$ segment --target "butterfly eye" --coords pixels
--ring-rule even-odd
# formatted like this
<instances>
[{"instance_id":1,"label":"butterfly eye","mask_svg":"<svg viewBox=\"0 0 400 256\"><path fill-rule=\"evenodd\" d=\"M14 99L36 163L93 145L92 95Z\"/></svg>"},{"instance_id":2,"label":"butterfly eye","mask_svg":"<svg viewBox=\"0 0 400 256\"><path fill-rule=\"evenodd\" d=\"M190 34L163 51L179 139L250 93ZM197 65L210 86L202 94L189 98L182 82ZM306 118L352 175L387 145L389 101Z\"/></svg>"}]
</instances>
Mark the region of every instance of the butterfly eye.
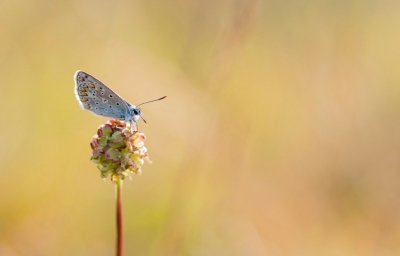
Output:
<instances>
[{"instance_id":1,"label":"butterfly eye","mask_svg":"<svg viewBox=\"0 0 400 256\"><path fill-rule=\"evenodd\" d=\"M135 115L138 115L139 114L137 110L135 108L133 111Z\"/></svg>"}]
</instances>

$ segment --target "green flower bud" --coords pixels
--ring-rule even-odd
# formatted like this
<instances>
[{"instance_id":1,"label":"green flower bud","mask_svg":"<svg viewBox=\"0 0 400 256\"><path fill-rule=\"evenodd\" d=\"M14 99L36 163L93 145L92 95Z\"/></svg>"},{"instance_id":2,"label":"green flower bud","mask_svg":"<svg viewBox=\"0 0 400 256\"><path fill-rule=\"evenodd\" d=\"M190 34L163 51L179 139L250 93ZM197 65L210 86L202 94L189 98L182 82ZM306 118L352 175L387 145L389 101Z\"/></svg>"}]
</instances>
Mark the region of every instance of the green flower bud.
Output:
<instances>
[{"instance_id":1,"label":"green flower bud","mask_svg":"<svg viewBox=\"0 0 400 256\"><path fill-rule=\"evenodd\" d=\"M91 160L95 163L100 172L101 177L107 178L110 174L113 181L118 174L123 179L131 173L141 174L141 167L146 159L148 162L147 149L144 147L145 135L137 131L131 133L124 122L119 120L110 120L99 127L96 135L95 135L90 143L92 150Z\"/></svg>"}]
</instances>

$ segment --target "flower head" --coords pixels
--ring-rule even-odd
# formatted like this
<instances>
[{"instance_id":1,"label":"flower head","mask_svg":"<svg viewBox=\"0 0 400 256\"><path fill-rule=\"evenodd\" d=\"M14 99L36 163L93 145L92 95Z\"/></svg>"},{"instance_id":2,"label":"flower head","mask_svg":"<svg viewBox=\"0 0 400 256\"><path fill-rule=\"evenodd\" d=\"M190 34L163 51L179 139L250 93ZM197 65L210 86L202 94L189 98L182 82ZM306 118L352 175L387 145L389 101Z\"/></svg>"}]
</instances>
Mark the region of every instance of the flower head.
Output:
<instances>
[{"instance_id":1,"label":"flower head","mask_svg":"<svg viewBox=\"0 0 400 256\"><path fill-rule=\"evenodd\" d=\"M125 122L115 119L117 120L110 120L99 127L96 135L95 135L90 143L92 150L91 160L96 164L101 173L101 177L105 178L110 175L113 181L117 174L123 179L131 173L140 174L144 160L148 161L147 150L144 146L145 134L137 131L131 133Z\"/></svg>"}]
</instances>

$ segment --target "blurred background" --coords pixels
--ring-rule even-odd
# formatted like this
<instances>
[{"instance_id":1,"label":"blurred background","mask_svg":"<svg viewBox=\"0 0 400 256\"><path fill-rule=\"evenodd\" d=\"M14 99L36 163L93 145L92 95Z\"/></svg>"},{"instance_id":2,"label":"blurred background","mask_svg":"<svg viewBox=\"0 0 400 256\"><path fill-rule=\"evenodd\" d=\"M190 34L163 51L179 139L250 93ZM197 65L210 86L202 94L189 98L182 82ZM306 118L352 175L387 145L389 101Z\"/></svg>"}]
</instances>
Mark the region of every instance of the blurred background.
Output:
<instances>
[{"instance_id":1,"label":"blurred background","mask_svg":"<svg viewBox=\"0 0 400 256\"><path fill-rule=\"evenodd\" d=\"M139 129L147 135L146 146L153 163L143 165L143 174L124 181L124 213L125 255L336 255L400 255L400 71L400 2L391 0L314 0L300 1L252 0L92 1L52 1L2 0L0 6L0 256L95 255L114 255L115 245L114 185L109 180L103 181L94 163L89 161L91 151L89 143L98 126L107 120L80 109L74 94L73 76L77 70L83 70L98 78L133 105L167 95L166 100L142 106L147 125L142 122Z\"/></svg>"}]
</instances>

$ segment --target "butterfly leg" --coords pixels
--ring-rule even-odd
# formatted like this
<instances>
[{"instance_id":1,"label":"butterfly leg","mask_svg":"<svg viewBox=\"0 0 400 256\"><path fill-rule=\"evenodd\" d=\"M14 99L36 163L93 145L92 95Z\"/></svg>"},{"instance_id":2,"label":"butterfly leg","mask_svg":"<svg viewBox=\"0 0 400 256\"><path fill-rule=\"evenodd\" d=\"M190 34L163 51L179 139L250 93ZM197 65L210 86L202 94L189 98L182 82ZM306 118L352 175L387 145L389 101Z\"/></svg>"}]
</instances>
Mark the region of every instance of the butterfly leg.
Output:
<instances>
[{"instance_id":1,"label":"butterfly leg","mask_svg":"<svg viewBox=\"0 0 400 256\"><path fill-rule=\"evenodd\" d=\"M130 129L130 133L132 134L132 121L128 121Z\"/></svg>"},{"instance_id":2,"label":"butterfly leg","mask_svg":"<svg viewBox=\"0 0 400 256\"><path fill-rule=\"evenodd\" d=\"M137 131L138 129L138 122L135 120L131 120L129 121L128 121L130 125L130 131L132 135L133 131L133 122L135 122L136 127L135 127Z\"/></svg>"},{"instance_id":3,"label":"butterfly leg","mask_svg":"<svg viewBox=\"0 0 400 256\"><path fill-rule=\"evenodd\" d=\"M133 119L134 123L135 121L136 126L136 130L137 132L139 127L138 126L138 122L137 121Z\"/></svg>"}]
</instances>

